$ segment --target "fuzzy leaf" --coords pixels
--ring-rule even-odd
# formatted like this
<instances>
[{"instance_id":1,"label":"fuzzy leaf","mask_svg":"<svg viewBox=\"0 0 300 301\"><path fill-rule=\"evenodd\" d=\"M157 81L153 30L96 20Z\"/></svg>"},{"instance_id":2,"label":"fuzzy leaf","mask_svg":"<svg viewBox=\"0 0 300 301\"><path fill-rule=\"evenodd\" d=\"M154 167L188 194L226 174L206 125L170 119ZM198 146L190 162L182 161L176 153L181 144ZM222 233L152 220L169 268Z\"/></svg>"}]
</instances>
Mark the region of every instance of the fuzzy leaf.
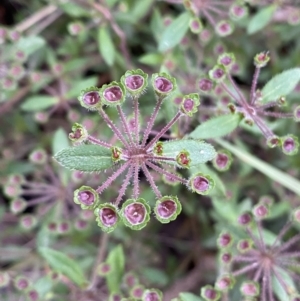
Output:
<instances>
[{"instance_id":1,"label":"fuzzy leaf","mask_svg":"<svg viewBox=\"0 0 300 301\"><path fill-rule=\"evenodd\" d=\"M159 65L163 62L163 56L159 53L147 53L139 58L139 62L144 64L152 66Z\"/></svg>"},{"instance_id":2,"label":"fuzzy leaf","mask_svg":"<svg viewBox=\"0 0 300 301\"><path fill-rule=\"evenodd\" d=\"M59 251L52 249L43 247L39 247L39 252L40 254L52 268L54 270L62 274L67 277L82 288L88 282L85 278L83 270L81 268L76 261L72 259L63 253Z\"/></svg>"},{"instance_id":3,"label":"fuzzy leaf","mask_svg":"<svg viewBox=\"0 0 300 301\"><path fill-rule=\"evenodd\" d=\"M175 19L171 24L166 27L162 34L158 47L159 51L164 52L171 49L178 44L179 44L182 39L188 30L189 26L190 15L187 11Z\"/></svg>"},{"instance_id":4,"label":"fuzzy leaf","mask_svg":"<svg viewBox=\"0 0 300 301\"><path fill-rule=\"evenodd\" d=\"M262 102L276 101L279 97L284 96L286 96L293 91L300 80L300 68L294 68L282 72L282 73L278 74L271 79L263 88L262 90L263 98Z\"/></svg>"},{"instance_id":5,"label":"fuzzy leaf","mask_svg":"<svg viewBox=\"0 0 300 301\"><path fill-rule=\"evenodd\" d=\"M205 142L191 139L181 139L183 140L178 140L166 142L163 143L163 156L169 157L176 158L179 152L185 150L189 152L190 157L191 161L190 166L192 166L206 162L213 159L216 155L216 152L213 146Z\"/></svg>"},{"instance_id":6,"label":"fuzzy leaf","mask_svg":"<svg viewBox=\"0 0 300 301\"><path fill-rule=\"evenodd\" d=\"M55 154L64 149L68 147L69 147L69 141L67 133L65 132L63 128L59 128L54 134L52 142L52 153Z\"/></svg>"},{"instance_id":7,"label":"fuzzy leaf","mask_svg":"<svg viewBox=\"0 0 300 301\"><path fill-rule=\"evenodd\" d=\"M101 54L105 62L110 66L112 66L114 62L115 58L115 48L109 31L107 27L101 26L98 33L98 46Z\"/></svg>"},{"instance_id":8,"label":"fuzzy leaf","mask_svg":"<svg viewBox=\"0 0 300 301\"><path fill-rule=\"evenodd\" d=\"M212 139L224 136L230 133L237 128L242 118L241 115L237 114L230 114L226 115L222 115L211 119L201 124L189 135L191 138L198 139Z\"/></svg>"},{"instance_id":9,"label":"fuzzy leaf","mask_svg":"<svg viewBox=\"0 0 300 301\"><path fill-rule=\"evenodd\" d=\"M267 26L271 19L277 7L276 5L271 5L269 6L268 6L259 10L251 19L249 23L247 28L247 32L249 35L253 34Z\"/></svg>"},{"instance_id":10,"label":"fuzzy leaf","mask_svg":"<svg viewBox=\"0 0 300 301\"><path fill-rule=\"evenodd\" d=\"M41 111L53 106L54 105L58 103L58 99L57 97L42 95L36 95L34 96L28 97L21 106L21 107L24 111L33 112Z\"/></svg>"},{"instance_id":11,"label":"fuzzy leaf","mask_svg":"<svg viewBox=\"0 0 300 301\"><path fill-rule=\"evenodd\" d=\"M46 43L44 39L42 37L38 36L30 36L26 37L21 37L19 41L17 42L16 49L23 51L27 56L31 55L33 53L44 46Z\"/></svg>"},{"instance_id":12,"label":"fuzzy leaf","mask_svg":"<svg viewBox=\"0 0 300 301\"><path fill-rule=\"evenodd\" d=\"M110 251L107 259L106 262L110 266L111 270L109 274L106 277L107 283L109 290L110 293L116 293L120 291L121 283L124 271L125 262L125 258L122 246L120 245L119 245Z\"/></svg>"},{"instance_id":13,"label":"fuzzy leaf","mask_svg":"<svg viewBox=\"0 0 300 301\"><path fill-rule=\"evenodd\" d=\"M65 167L73 170L77 170L87 172L101 171L106 169L112 167L114 163L111 158L111 150L110 150L98 145L80 145L78 146L66 148L57 153L54 157L61 165Z\"/></svg>"}]
</instances>

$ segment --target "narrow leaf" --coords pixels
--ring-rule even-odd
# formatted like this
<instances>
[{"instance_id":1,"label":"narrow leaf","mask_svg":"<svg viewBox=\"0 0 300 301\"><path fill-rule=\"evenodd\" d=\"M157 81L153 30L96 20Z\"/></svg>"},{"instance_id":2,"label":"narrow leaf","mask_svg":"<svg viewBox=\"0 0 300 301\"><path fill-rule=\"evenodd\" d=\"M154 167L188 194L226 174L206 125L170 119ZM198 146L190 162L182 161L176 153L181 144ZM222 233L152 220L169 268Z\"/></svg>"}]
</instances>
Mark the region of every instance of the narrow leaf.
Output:
<instances>
[{"instance_id":1,"label":"narrow leaf","mask_svg":"<svg viewBox=\"0 0 300 301\"><path fill-rule=\"evenodd\" d=\"M240 114L229 114L227 115L222 115L211 119L201 124L189 135L191 138L198 139L212 139L224 136L230 133L237 128L242 118Z\"/></svg>"},{"instance_id":2,"label":"narrow leaf","mask_svg":"<svg viewBox=\"0 0 300 301\"><path fill-rule=\"evenodd\" d=\"M179 44L182 39L188 30L189 26L190 15L188 12L184 12L186 13L183 13L178 17L170 24L166 27L162 34L160 42L158 47L159 51L164 52L171 49L172 48L178 44Z\"/></svg>"},{"instance_id":3,"label":"narrow leaf","mask_svg":"<svg viewBox=\"0 0 300 301\"><path fill-rule=\"evenodd\" d=\"M240 159L254 168L261 172L267 176L271 179L279 183L285 187L289 189L298 195L300 195L300 181L293 177L257 158L245 151L221 139L214 140L223 147L227 149Z\"/></svg>"},{"instance_id":4,"label":"narrow leaf","mask_svg":"<svg viewBox=\"0 0 300 301\"><path fill-rule=\"evenodd\" d=\"M143 18L149 11L152 4L153 4L154 0L145 0L141 1L134 1L134 6L131 10L130 14L132 19L136 22Z\"/></svg>"},{"instance_id":5,"label":"narrow leaf","mask_svg":"<svg viewBox=\"0 0 300 301\"><path fill-rule=\"evenodd\" d=\"M158 53L147 53L139 58L139 62L144 64L147 65L153 66L157 65L161 65L163 61L163 57L162 54Z\"/></svg>"},{"instance_id":6,"label":"narrow leaf","mask_svg":"<svg viewBox=\"0 0 300 301\"><path fill-rule=\"evenodd\" d=\"M21 108L25 111L30 111L32 112L41 111L53 106L53 105L57 104L59 100L58 99L57 97L42 95L36 95L34 96L28 97L21 106Z\"/></svg>"},{"instance_id":7,"label":"narrow leaf","mask_svg":"<svg viewBox=\"0 0 300 301\"><path fill-rule=\"evenodd\" d=\"M42 256L51 267L54 270L62 274L67 277L75 283L80 286L83 287L87 282L84 275L83 271L76 261L72 259L63 253L59 251L53 249L42 247L38 249L41 256Z\"/></svg>"},{"instance_id":8,"label":"narrow leaf","mask_svg":"<svg viewBox=\"0 0 300 301\"><path fill-rule=\"evenodd\" d=\"M108 257L106 261L109 265L111 269L110 273L106 276L107 283L110 293L118 292L120 291L121 283L124 271L125 262L125 258L123 249L121 245L119 245L110 251Z\"/></svg>"},{"instance_id":9,"label":"narrow leaf","mask_svg":"<svg viewBox=\"0 0 300 301\"><path fill-rule=\"evenodd\" d=\"M59 128L54 134L52 142L52 153L55 154L64 149L68 147L69 147L69 141L67 133L61 128Z\"/></svg>"},{"instance_id":10,"label":"narrow leaf","mask_svg":"<svg viewBox=\"0 0 300 301\"><path fill-rule=\"evenodd\" d=\"M80 146L71 147L64 149L57 153L54 157L61 165L72 170L84 171L85 172L101 171L106 169L112 167L114 163L111 158L111 150L98 145L78 145Z\"/></svg>"},{"instance_id":11,"label":"narrow leaf","mask_svg":"<svg viewBox=\"0 0 300 301\"><path fill-rule=\"evenodd\" d=\"M266 103L266 102L278 100L277 99L282 96L286 96L293 91L300 80L300 68L294 68L282 72L282 73L278 74L271 79L262 89L263 99L262 101Z\"/></svg>"},{"instance_id":12,"label":"narrow leaf","mask_svg":"<svg viewBox=\"0 0 300 301\"><path fill-rule=\"evenodd\" d=\"M176 140L163 143L163 156L169 157L176 158L179 152L184 150L189 152L189 155L191 160L190 167L198 164L204 163L215 158L216 152L213 146L205 142L191 139L183 139L181 140Z\"/></svg>"},{"instance_id":13,"label":"narrow leaf","mask_svg":"<svg viewBox=\"0 0 300 301\"><path fill-rule=\"evenodd\" d=\"M115 48L109 31L107 27L101 26L98 33L98 44L99 50L105 62L110 66L112 66L114 62L115 56Z\"/></svg>"},{"instance_id":14,"label":"narrow leaf","mask_svg":"<svg viewBox=\"0 0 300 301\"><path fill-rule=\"evenodd\" d=\"M277 8L277 6L275 5L272 5L268 6L259 10L252 18L249 23L247 28L247 32L249 35L253 34L262 29L269 23L273 15L273 14Z\"/></svg>"}]
</instances>

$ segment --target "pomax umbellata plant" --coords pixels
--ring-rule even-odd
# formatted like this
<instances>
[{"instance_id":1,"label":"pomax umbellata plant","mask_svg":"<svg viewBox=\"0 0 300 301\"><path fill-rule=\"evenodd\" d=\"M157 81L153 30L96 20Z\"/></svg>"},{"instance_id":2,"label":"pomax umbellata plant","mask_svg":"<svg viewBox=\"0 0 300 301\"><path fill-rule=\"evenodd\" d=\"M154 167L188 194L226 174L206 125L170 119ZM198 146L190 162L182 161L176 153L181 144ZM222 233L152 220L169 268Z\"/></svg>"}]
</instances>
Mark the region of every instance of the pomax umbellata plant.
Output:
<instances>
[{"instance_id":1,"label":"pomax umbellata plant","mask_svg":"<svg viewBox=\"0 0 300 301\"><path fill-rule=\"evenodd\" d=\"M114 170L112 174L96 189L84 186L74 192L74 201L84 209L93 209L97 218L98 225L105 231L109 232L115 229L120 219L129 227L135 230L142 229L150 219L150 207L147 201L140 197L139 172L142 171L154 193L157 200L154 210L157 219L163 223L167 223L175 219L181 210L181 204L176 196L163 196L160 191L149 169L167 177L170 182L178 181L194 192L204 195L208 194L214 186L214 182L211 176L200 173L193 175L187 180L176 172L176 168L188 168L214 159L216 153L212 145L195 139L186 139L163 141L159 140L183 116L192 117L198 110L200 103L200 96L196 93L185 95L177 112L170 122L166 125L152 137L150 135L163 101L170 101L170 97L176 89L176 79L165 73L157 73L152 75L151 83L156 96L155 107L145 128L142 127L139 106L140 98L148 85L148 75L139 69L126 72L119 82L113 82L100 88L92 87L83 90L79 98L81 105L89 110L98 112L101 117L112 131L119 142L113 145L90 135L82 125L76 124L72 127L73 132L69 134L69 138L74 142L75 146L62 150L54 156L59 163L68 168L84 172L102 172L108 169ZM116 199L110 203L103 201L100 194L110 187L113 182L127 170L127 172ZM120 120L118 124L114 123L105 111L106 107L112 107L117 110ZM126 101L132 101L134 110L133 116L128 118L122 108L122 104ZM119 207L130 183L133 185L132 198L125 201L119 211Z\"/></svg>"}]
</instances>

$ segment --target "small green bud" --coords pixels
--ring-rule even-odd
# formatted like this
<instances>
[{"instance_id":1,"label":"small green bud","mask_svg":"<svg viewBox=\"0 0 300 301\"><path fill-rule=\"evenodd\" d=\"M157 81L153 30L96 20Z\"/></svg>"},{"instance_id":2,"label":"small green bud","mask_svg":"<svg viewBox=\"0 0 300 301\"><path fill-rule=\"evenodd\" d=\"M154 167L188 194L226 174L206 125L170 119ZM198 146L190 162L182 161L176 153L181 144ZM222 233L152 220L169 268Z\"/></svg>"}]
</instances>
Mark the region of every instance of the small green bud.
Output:
<instances>
[{"instance_id":1,"label":"small green bud","mask_svg":"<svg viewBox=\"0 0 300 301\"><path fill-rule=\"evenodd\" d=\"M196 93L185 95L181 103L181 112L185 114L190 117L192 117L194 113L195 113L198 111L198 107L200 104L200 99L198 94Z\"/></svg>"},{"instance_id":2,"label":"small green bud","mask_svg":"<svg viewBox=\"0 0 300 301\"><path fill-rule=\"evenodd\" d=\"M255 55L254 60L254 65L258 68L262 68L266 66L270 59L269 52L262 52Z\"/></svg>"},{"instance_id":3,"label":"small green bud","mask_svg":"<svg viewBox=\"0 0 300 301\"><path fill-rule=\"evenodd\" d=\"M82 125L78 123L75 123L72 127L72 131L73 132L69 133L69 138L72 142L81 143L87 140L88 136L88 133L85 127Z\"/></svg>"}]
</instances>

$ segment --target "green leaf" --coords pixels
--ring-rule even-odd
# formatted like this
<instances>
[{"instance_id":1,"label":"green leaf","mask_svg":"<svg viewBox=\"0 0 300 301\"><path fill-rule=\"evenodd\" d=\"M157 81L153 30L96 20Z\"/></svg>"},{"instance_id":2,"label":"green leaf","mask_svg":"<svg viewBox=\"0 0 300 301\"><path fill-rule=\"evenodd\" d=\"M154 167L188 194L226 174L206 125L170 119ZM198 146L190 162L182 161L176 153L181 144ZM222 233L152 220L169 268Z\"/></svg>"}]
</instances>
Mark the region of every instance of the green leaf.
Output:
<instances>
[{"instance_id":1,"label":"green leaf","mask_svg":"<svg viewBox=\"0 0 300 301\"><path fill-rule=\"evenodd\" d=\"M142 64L153 66L162 64L163 60L163 55L159 53L148 53L142 56L138 59L140 63L144 63Z\"/></svg>"},{"instance_id":2,"label":"green leaf","mask_svg":"<svg viewBox=\"0 0 300 301\"><path fill-rule=\"evenodd\" d=\"M114 62L115 58L115 48L109 31L107 27L101 26L98 33L98 44L99 50L105 62L110 66L112 66Z\"/></svg>"},{"instance_id":3,"label":"green leaf","mask_svg":"<svg viewBox=\"0 0 300 301\"><path fill-rule=\"evenodd\" d=\"M191 160L190 167L198 164L204 163L215 158L216 152L213 146L205 142L191 139L183 139L181 140L176 140L162 143L163 147L163 155L167 157L176 158L179 152L184 150L188 151Z\"/></svg>"},{"instance_id":4,"label":"green leaf","mask_svg":"<svg viewBox=\"0 0 300 301\"><path fill-rule=\"evenodd\" d=\"M247 152L221 139L214 140L223 147L229 150L232 154L236 156L243 161L264 174L273 180L279 183L285 187L289 189L298 195L300 195L300 181L286 173L285 173L274 167L259 159Z\"/></svg>"},{"instance_id":5,"label":"green leaf","mask_svg":"<svg viewBox=\"0 0 300 301\"><path fill-rule=\"evenodd\" d=\"M270 22L273 15L273 14L277 8L277 6L275 5L272 5L268 6L259 10L251 19L249 23L247 28L247 32L249 35L253 34L262 29Z\"/></svg>"},{"instance_id":6,"label":"green leaf","mask_svg":"<svg viewBox=\"0 0 300 301\"><path fill-rule=\"evenodd\" d=\"M200 297L191 293L187 292L183 292L179 294L180 301L202 301L204 300Z\"/></svg>"},{"instance_id":7,"label":"green leaf","mask_svg":"<svg viewBox=\"0 0 300 301\"><path fill-rule=\"evenodd\" d=\"M121 283L124 271L125 261L125 257L122 245L119 245L110 251L108 257L106 261L110 266L111 270L109 274L106 276L107 284L110 293L115 293L120 292ZM106 235L108 234L104 234L102 235Z\"/></svg>"},{"instance_id":8,"label":"green leaf","mask_svg":"<svg viewBox=\"0 0 300 301\"><path fill-rule=\"evenodd\" d=\"M239 114L230 114L226 115L222 115L211 119L199 125L194 131L190 133L189 137L196 139L212 139L224 136L230 133L237 128L242 118L243 117Z\"/></svg>"},{"instance_id":9,"label":"green leaf","mask_svg":"<svg viewBox=\"0 0 300 301\"><path fill-rule=\"evenodd\" d=\"M92 86L96 86L98 78L96 77L98 76L92 76L74 83L74 81L71 90L68 92L66 96L68 99L77 97L80 95L81 91Z\"/></svg>"},{"instance_id":10,"label":"green leaf","mask_svg":"<svg viewBox=\"0 0 300 301\"><path fill-rule=\"evenodd\" d=\"M81 287L83 287L86 285L87 281L85 278L83 271L76 261L72 259L63 253L59 251L53 249L42 247L40 247L39 250L40 255L42 256L51 267L54 270L62 274L67 277L75 283Z\"/></svg>"},{"instance_id":11,"label":"green leaf","mask_svg":"<svg viewBox=\"0 0 300 301\"><path fill-rule=\"evenodd\" d=\"M178 44L179 44L182 39L188 30L189 26L190 15L188 12L184 12L186 13L183 13L175 19L174 19L172 23L166 27L162 34L161 39L160 39L158 48L160 52L164 52L171 49Z\"/></svg>"},{"instance_id":12,"label":"green leaf","mask_svg":"<svg viewBox=\"0 0 300 301\"><path fill-rule=\"evenodd\" d=\"M53 106L53 105L57 104L59 100L58 98L53 96L39 95L35 95L27 98L21 106L21 108L25 111L32 112L41 111Z\"/></svg>"},{"instance_id":13,"label":"green leaf","mask_svg":"<svg viewBox=\"0 0 300 301\"><path fill-rule=\"evenodd\" d=\"M38 36L30 36L26 37L21 37L19 41L17 42L16 49L23 51L27 56L31 55L33 53L44 46L46 43L44 39L42 37Z\"/></svg>"},{"instance_id":14,"label":"green leaf","mask_svg":"<svg viewBox=\"0 0 300 301\"><path fill-rule=\"evenodd\" d=\"M102 171L113 166L114 164L111 158L111 150L98 145L78 145L80 146L70 147L62 150L57 153L54 157L61 165L72 170L77 170L87 172Z\"/></svg>"},{"instance_id":15,"label":"green leaf","mask_svg":"<svg viewBox=\"0 0 300 301\"><path fill-rule=\"evenodd\" d=\"M60 3L59 6L65 13L72 17L78 17L89 16L90 14L89 10L77 4L72 1L73 2Z\"/></svg>"},{"instance_id":16,"label":"green leaf","mask_svg":"<svg viewBox=\"0 0 300 301\"><path fill-rule=\"evenodd\" d=\"M69 147L69 141L67 133L61 128L59 128L54 134L52 142L52 154L56 154L57 153L63 149Z\"/></svg>"},{"instance_id":17,"label":"green leaf","mask_svg":"<svg viewBox=\"0 0 300 301\"><path fill-rule=\"evenodd\" d=\"M262 90L263 98L262 102L276 101L279 97L284 96L286 96L293 91L300 80L300 68L294 68L282 72L282 73L278 74L271 79L263 88Z\"/></svg>"},{"instance_id":18,"label":"green leaf","mask_svg":"<svg viewBox=\"0 0 300 301\"><path fill-rule=\"evenodd\" d=\"M130 14L132 19L136 22L143 18L149 11L150 8L154 1L155 0L145 0L141 1L134 1L134 7L131 9Z\"/></svg>"},{"instance_id":19,"label":"green leaf","mask_svg":"<svg viewBox=\"0 0 300 301\"><path fill-rule=\"evenodd\" d=\"M162 286L166 285L169 281L168 277L165 271L156 268L152 268L148 267L143 269L143 276L151 283L155 284L159 284Z\"/></svg>"},{"instance_id":20,"label":"green leaf","mask_svg":"<svg viewBox=\"0 0 300 301\"><path fill-rule=\"evenodd\" d=\"M272 278L272 286L273 290L277 296L279 301L290 301L291 299L282 285L276 276L273 273ZM284 281L290 290L297 291L295 287L295 285L289 273L288 273L284 270L278 267L275 267L276 271Z\"/></svg>"}]
</instances>

